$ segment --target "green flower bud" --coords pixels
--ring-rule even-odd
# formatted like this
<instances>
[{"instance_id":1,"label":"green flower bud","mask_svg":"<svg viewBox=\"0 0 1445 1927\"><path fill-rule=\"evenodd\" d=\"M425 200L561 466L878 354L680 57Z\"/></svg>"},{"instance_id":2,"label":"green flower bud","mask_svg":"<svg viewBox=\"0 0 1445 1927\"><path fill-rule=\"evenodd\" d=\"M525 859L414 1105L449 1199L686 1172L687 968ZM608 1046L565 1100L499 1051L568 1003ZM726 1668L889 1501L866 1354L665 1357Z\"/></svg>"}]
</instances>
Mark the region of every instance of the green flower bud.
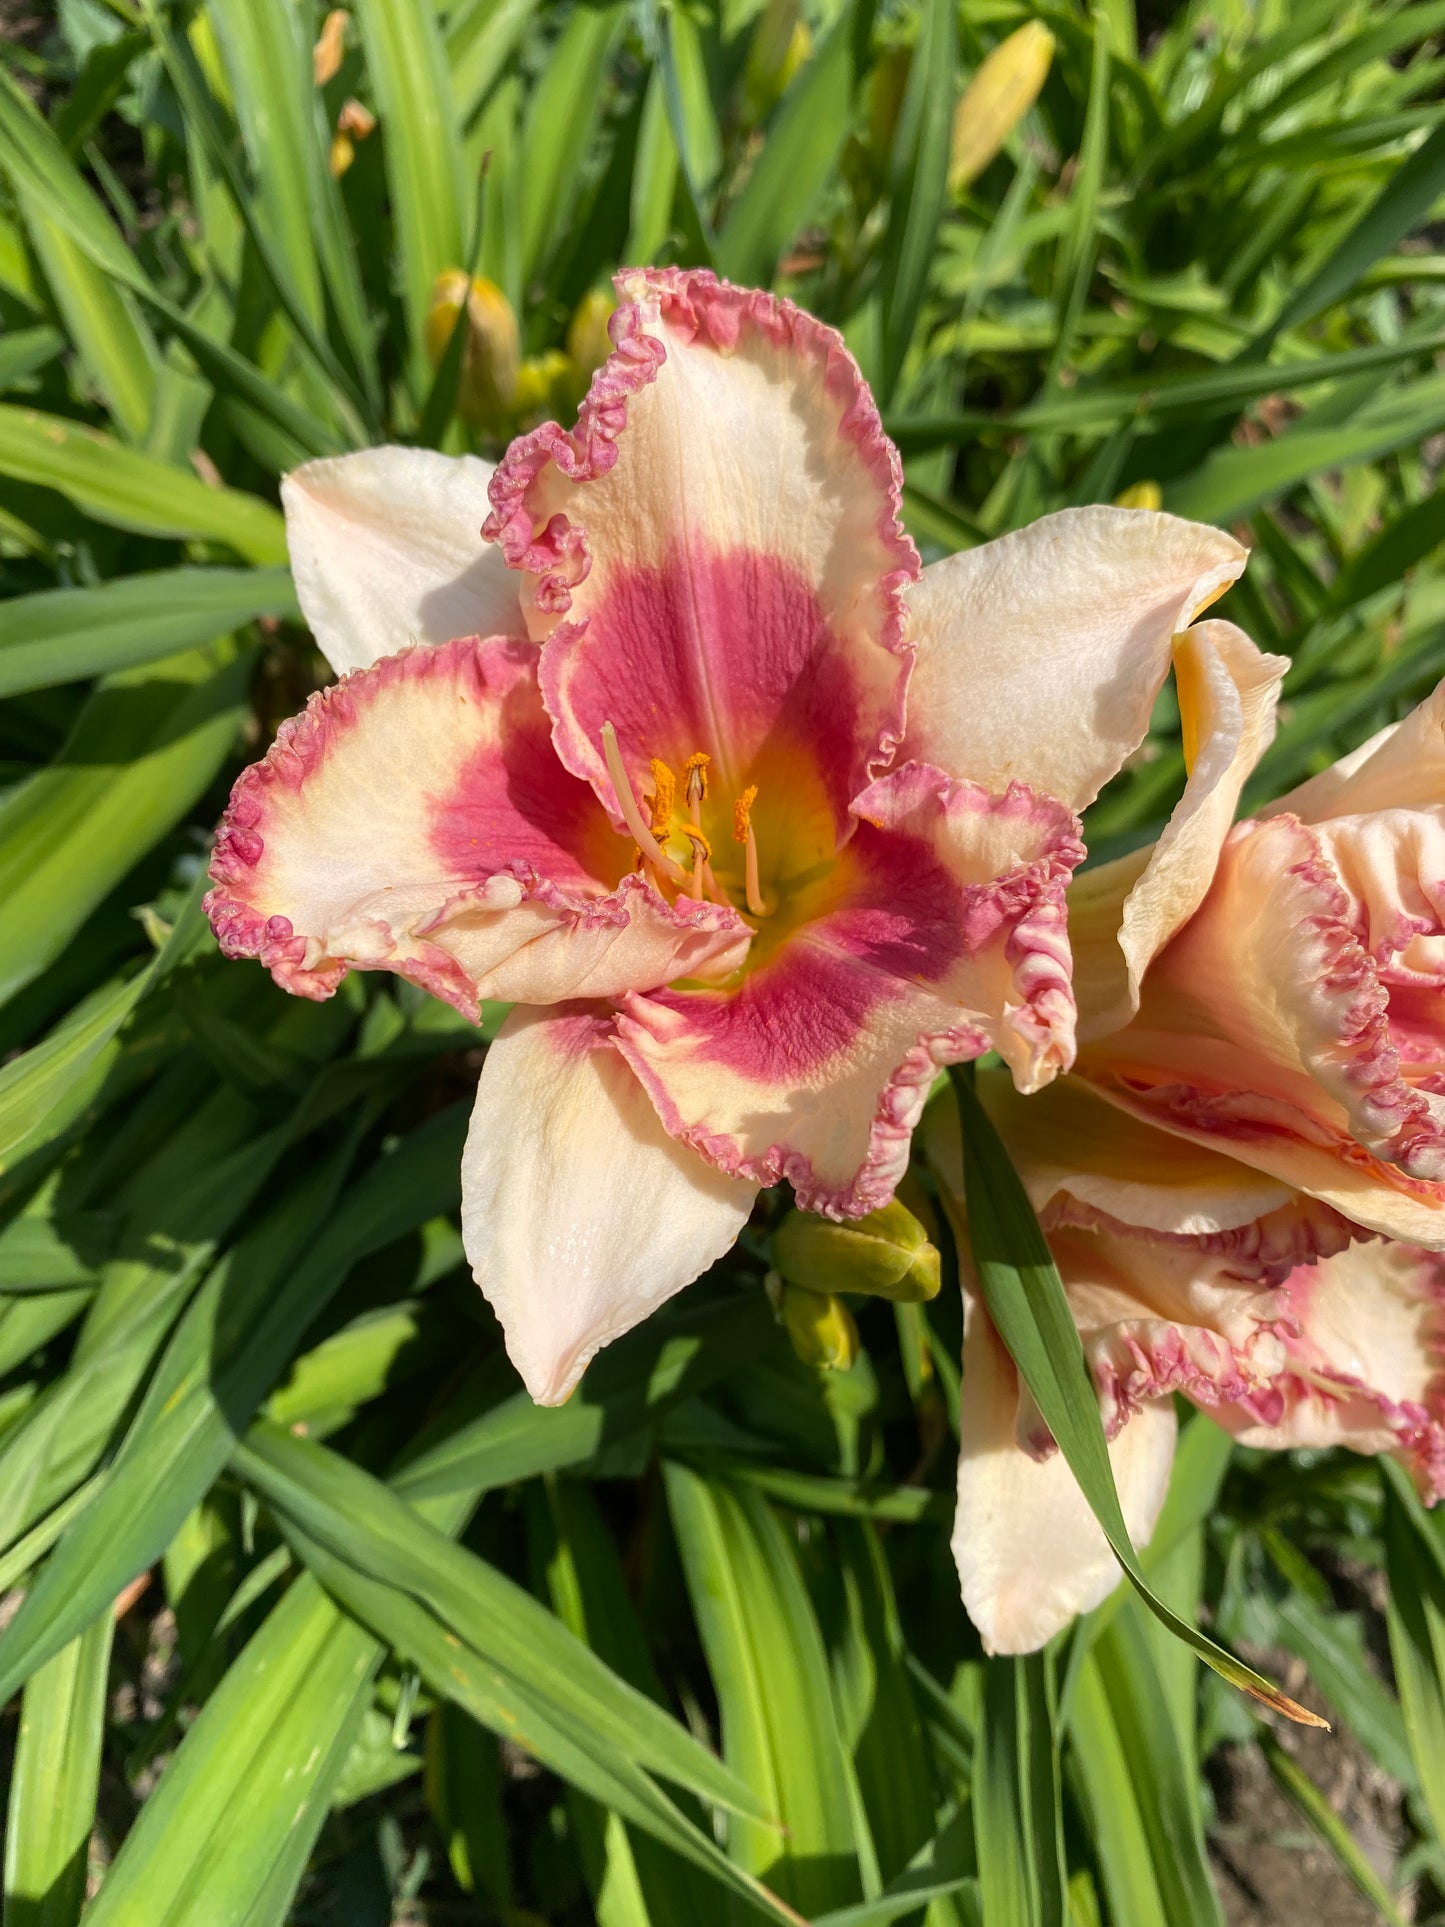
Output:
<instances>
[{"instance_id":1,"label":"green flower bud","mask_svg":"<svg viewBox=\"0 0 1445 1927\"><path fill-rule=\"evenodd\" d=\"M570 321L566 337L566 354L571 366L573 384L578 397L585 393L594 372L605 362L613 348L607 326L616 305L612 292L604 288L594 288L581 299Z\"/></svg>"},{"instance_id":2,"label":"green flower bud","mask_svg":"<svg viewBox=\"0 0 1445 1927\"><path fill-rule=\"evenodd\" d=\"M850 1293L912 1303L933 1298L941 1286L940 1254L916 1216L898 1199L860 1219L838 1223L807 1213L792 1210L774 1232L772 1247L773 1264L788 1282L816 1294Z\"/></svg>"},{"instance_id":3,"label":"green flower bud","mask_svg":"<svg viewBox=\"0 0 1445 1927\"><path fill-rule=\"evenodd\" d=\"M784 92L811 52L811 35L806 22L802 19L798 0L767 0L752 36L744 76L744 112L750 124L762 119Z\"/></svg>"},{"instance_id":4,"label":"green flower bud","mask_svg":"<svg viewBox=\"0 0 1445 1927\"><path fill-rule=\"evenodd\" d=\"M772 1296L796 1355L805 1365L824 1370L847 1370L854 1364L860 1347L856 1324L846 1305L834 1295L803 1289L780 1280Z\"/></svg>"}]
</instances>

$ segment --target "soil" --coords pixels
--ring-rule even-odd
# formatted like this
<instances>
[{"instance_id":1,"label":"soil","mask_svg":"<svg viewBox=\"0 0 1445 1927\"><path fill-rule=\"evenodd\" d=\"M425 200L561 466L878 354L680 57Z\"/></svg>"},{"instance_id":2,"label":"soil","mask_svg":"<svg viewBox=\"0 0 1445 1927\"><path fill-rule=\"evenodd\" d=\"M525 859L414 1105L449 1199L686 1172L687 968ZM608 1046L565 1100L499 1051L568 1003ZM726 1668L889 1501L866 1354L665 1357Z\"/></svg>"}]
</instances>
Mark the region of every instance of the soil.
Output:
<instances>
[{"instance_id":1,"label":"soil","mask_svg":"<svg viewBox=\"0 0 1445 1927\"><path fill-rule=\"evenodd\" d=\"M1219 1812L1208 1841L1226 1927L1379 1927L1380 1913L1359 1891L1275 1783L1261 1753L1253 1747L1231 1746L1219 1749L1207 1765ZM1376 1767L1349 1734L1338 1728L1332 1733L1290 1728L1280 1733L1281 1743L1295 1756L1340 1815L1386 1887L1392 1887L1396 1859L1405 1841L1398 1788ZM1408 1892L1395 1895L1400 1912L1407 1921L1415 1917L1414 1896Z\"/></svg>"}]
</instances>

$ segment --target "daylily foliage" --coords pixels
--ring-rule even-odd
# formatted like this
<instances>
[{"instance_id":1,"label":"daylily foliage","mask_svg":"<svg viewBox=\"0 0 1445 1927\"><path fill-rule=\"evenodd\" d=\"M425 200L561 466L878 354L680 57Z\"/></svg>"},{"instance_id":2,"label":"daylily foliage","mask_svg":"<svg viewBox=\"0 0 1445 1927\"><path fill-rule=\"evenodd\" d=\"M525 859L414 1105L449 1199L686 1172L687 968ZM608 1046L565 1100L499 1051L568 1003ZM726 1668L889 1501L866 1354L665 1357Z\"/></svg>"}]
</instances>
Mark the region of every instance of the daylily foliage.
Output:
<instances>
[{"instance_id":1,"label":"daylily foliage","mask_svg":"<svg viewBox=\"0 0 1445 1927\"><path fill-rule=\"evenodd\" d=\"M1418 831L1371 829L1389 748L1231 834L1242 786L1269 740L1282 664L1228 622L1194 620L1242 571L1246 552L1224 533L1143 509L1073 509L925 569L901 527L899 461L842 338L786 301L676 269L621 274L611 344L571 430L551 422L517 439L499 466L394 447L303 467L283 496L301 605L341 681L320 694L237 784L217 840L208 910L226 953L259 958L287 990L325 999L350 969L393 970L475 1017L484 999L516 1005L485 1058L463 1166L466 1251L534 1398L563 1401L593 1356L722 1256L748 1219L759 1187L789 1181L801 1209L847 1221L889 1203L938 1068L998 1053L983 1086L1043 1211L1098 1380L1128 1524L1146 1538L1167 1486L1175 1388L1223 1410L1246 1435L1325 1429L1436 1461L1413 1366L1345 1360L1344 1287L1299 1270L1345 1250L1356 1224L1425 1238L1434 1204L1435 1106L1422 999L1434 994L1438 896L1420 865L1439 830L1422 791ZM958 1550L968 1606L991 1644L1013 1651L1037 1644L1118 1577L1112 1558L976 1306L967 1338ZM1172 664L1191 778L1158 846L1068 884L1084 856L1079 816L1139 745ZM1290 1009L1279 982L1300 990L1260 1112L1206 1095L1252 1079L1228 1051L1261 1052L1261 1008ZM1380 1275L1406 1346L1427 1275L1404 1258ZM1298 961L1280 887L1311 893ZM1237 943L1234 891L1259 908L1257 947ZM941 1182L958 1184L946 1125L930 1138Z\"/></svg>"}]
</instances>

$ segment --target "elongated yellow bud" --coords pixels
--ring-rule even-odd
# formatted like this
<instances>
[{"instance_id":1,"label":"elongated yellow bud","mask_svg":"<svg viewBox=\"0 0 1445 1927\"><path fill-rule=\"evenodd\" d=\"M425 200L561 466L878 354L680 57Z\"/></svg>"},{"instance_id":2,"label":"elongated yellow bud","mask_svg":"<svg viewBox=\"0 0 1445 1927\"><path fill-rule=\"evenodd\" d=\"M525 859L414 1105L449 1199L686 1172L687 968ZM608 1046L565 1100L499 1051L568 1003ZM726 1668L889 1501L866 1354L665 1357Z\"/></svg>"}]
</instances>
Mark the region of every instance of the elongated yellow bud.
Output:
<instances>
[{"instance_id":1,"label":"elongated yellow bud","mask_svg":"<svg viewBox=\"0 0 1445 1927\"><path fill-rule=\"evenodd\" d=\"M344 58L346 29L349 17L345 9L338 8L327 12L319 36L313 48L313 73L315 85L319 88L327 85L340 69Z\"/></svg>"},{"instance_id":2,"label":"elongated yellow bud","mask_svg":"<svg viewBox=\"0 0 1445 1927\"><path fill-rule=\"evenodd\" d=\"M562 413L573 400L571 389L571 364L563 351L551 349L538 356L525 358L519 369L514 396L513 411L520 426L530 426L541 420Z\"/></svg>"},{"instance_id":3,"label":"elongated yellow bud","mask_svg":"<svg viewBox=\"0 0 1445 1927\"><path fill-rule=\"evenodd\" d=\"M1131 485L1114 498L1116 506L1157 511L1162 508L1163 499L1160 484L1151 480L1142 480Z\"/></svg>"},{"instance_id":4,"label":"elongated yellow bud","mask_svg":"<svg viewBox=\"0 0 1445 1927\"><path fill-rule=\"evenodd\" d=\"M751 38L744 76L744 113L749 122L760 120L781 97L811 51L812 43L809 27L802 18L798 0L767 0Z\"/></svg>"},{"instance_id":5,"label":"elongated yellow bud","mask_svg":"<svg viewBox=\"0 0 1445 1927\"><path fill-rule=\"evenodd\" d=\"M773 1265L789 1283L815 1294L848 1293L885 1298L897 1302L916 1302L934 1298L941 1284L940 1254L916 1216L898 1199L860 1219L837 1223L799 1210L788 1213L772 1236Z\"/></svg>"},{"instance_id":6,"label":"elongated yellow bud","mask_svg":"<svg viewBox=\"0 0 1445 1927\"><path fill-rule=\"evenodd\" d=\"M500 429L509 419L515 406L520 366L520 335L516 316L504 293L492 282L481 277L470 281L462 269L450 269L437 276L425 324L424 342L429 359L435 367L445 354L457 317L465 305L467 329L457 401L458 413L481 428Z\"/></svg>"},{"instance_id":7,"label":"elongated yellow bud","mask_svg":"<svg viewBox=\"0 0 1445 1927\"><path fill-rule=\"evenodd\" d=\"M957 105L953 124L948 183L951 193L961 194L996 157L1007 138L1037 98L1047 77L1055 46L1053 34L1040 21L1030 21L1011 34L984 59Z\"/></svg>"},{"instance_id":8,"label":"elongated yellow bud","mask_svg":"<svg viewBox=\"0 0 1445 1927\"><path fill-rule=\"evenodd\" d=\"M616 305L611 290L595 288L581 298L568 326L565 345L567 361L570 365L571 386L579 399L586 391L592 376L608 357L612 347L607 325Z\"/></svg>"},{"instance_id":9,"label":"elongated yellow bud","mask_svg":"<svg viewBox=\"0 0 1445 1927\"><path fill-rule=\"evenodd\" d=\"M774 1298L795 1353L806 1365L825 1370L848 1370L858 1356L859 1338L855 1321L840 1297L809 1291L780 1280Z\"/></svg>"}]
</instances>

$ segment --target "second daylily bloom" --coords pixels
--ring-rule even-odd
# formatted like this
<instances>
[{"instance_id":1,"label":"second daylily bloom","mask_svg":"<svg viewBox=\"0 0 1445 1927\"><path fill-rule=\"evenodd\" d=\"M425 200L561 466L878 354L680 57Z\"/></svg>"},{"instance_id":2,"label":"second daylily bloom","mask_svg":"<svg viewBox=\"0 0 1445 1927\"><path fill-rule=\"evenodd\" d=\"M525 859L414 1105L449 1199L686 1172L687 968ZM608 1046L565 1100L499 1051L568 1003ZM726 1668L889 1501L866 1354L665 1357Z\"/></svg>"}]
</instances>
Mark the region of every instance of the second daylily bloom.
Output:
<instances>
[{"instance_id":1,"label":"second daylily bloom","mask_svg":"<svg viewBox=\"0 0 1445 1927\"><path fill-rule=\"evenodd\" d=\"M1166 844L1083 876L1071 901L1071 921L1080 939L1081 1075L1133 1114L1212 1146L1322 1200L1368 1229L1420 1245L1445 1246L1445 690L1445 684L1410 717L1228 833L1229 812L1207 824L1188 863ZM1161 923L1154 912L1164 895L1191 915Z\"/></svg>"},{"instance_id":2,"label":"second daylily bloom","mask_svg":"<svg viewBox=\"0 0 1445 1927\"><path fill-rule=\"evenodd\" d=\"M1174 1393L1181 1393L1247 1445L1275 1447L1343 1445L1364 1453L1392 1452L1409 1468L1428 1503L1445 1495L1445 1257L1366 1237L1332 1208L1243 1163L1123 1114L1071 1076L1035 1098L1020 1100L997 1073L983 1072L978 1090L1040 1214L1093 1378L1124 1515L1136 1545L1148 1543L1167 1491L1176 1431ZM955 1550L966 1604L990 1651L1033 1651L1120 1582L1119 1566L980 1302L968 1292ZM929 1111L924 1140L967 1257L956 1110L946 1094Z\"/></svg>"},{"instance_id":3,"label":"second daylily bloom","mask_svg":"<svg viewBox=\"0 0 1445 1927\"><path fill-rule=\"evenodd\" d=\"M519 439L490 480L489 554L465 530L483 465L394 449L300 470L285 490L298 587L314 632L346 680L321 694L238 783L217 841L209 912L227 954L258 957L290 991L328 997L349 968L395 970L474 1016L482 998L518 1004L487 1054L465 1158L463 1224L470 1259L534 1397L564 1399L594 1352L696 1276L733 1242L761 1185L789 1179L805 1209L859 1216L891 1198L935 1068L997 1049L1024 1090L1045 1084L1074 1052L1063 888L1081 853L1076 815L1143 737L1175 634L1239 572L1244 554L1227 536L1154 514L1076 510L923 572L899 522L900 470L863 380L838 336L786 302L678 270L622 275L613 344L570 433L551 423Z\"/></svg>"}]
</instances>

